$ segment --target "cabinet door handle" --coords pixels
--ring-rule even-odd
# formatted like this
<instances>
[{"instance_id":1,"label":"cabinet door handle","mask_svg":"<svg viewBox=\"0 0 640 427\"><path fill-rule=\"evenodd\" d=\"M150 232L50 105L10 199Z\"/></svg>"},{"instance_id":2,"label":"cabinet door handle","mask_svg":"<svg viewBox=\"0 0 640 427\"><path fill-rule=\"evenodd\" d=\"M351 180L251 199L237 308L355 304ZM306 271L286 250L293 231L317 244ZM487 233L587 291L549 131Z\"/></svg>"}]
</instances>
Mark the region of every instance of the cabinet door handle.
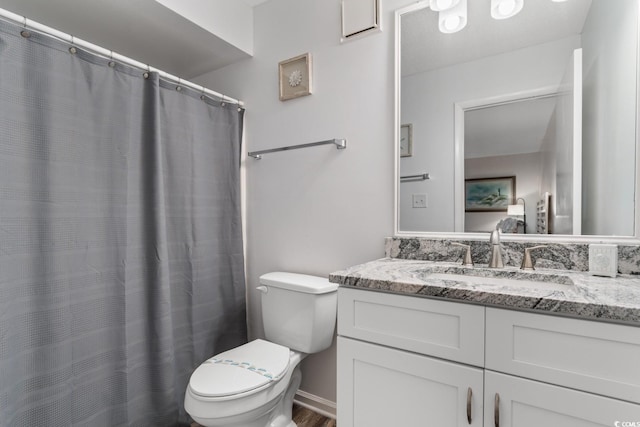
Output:
<instances>
[{"instance_id":1,"label":"cabinet door handle","mask_svg":"<svg viewBox=\"0 0 640 427\"><path fill-rule=\"evenodd\" d=\"M472 424L471 407L472 394L472 390L469 386L467 394L467 403L466 408L468 424Z\"/></svg>"},{"instance_id":2,"label":"cabinet door handle","mask_svg":"<svg viewBox=\"0 0 640 427\"><path fill-rule=\"evenodd\" d=\"M494 413L494 421L495 427L499 427L500 425L499 412L499 407L500 397L498 393L495 394Z\"/></svg>"}]
</instances>

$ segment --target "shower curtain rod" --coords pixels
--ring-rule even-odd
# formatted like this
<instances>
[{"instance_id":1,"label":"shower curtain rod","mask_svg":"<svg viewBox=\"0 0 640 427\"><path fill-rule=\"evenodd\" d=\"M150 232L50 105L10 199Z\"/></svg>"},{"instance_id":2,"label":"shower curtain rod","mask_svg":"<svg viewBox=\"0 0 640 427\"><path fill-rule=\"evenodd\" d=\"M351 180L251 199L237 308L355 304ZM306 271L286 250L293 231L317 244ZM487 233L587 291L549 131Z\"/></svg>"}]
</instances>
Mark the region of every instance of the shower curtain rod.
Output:
<instances>
[{"instance_id":1,"label":"shower curtain rod","mask_svg":"<svg viewBox=\"0 0 640 427\"><path fill-rule=\"evenodd\" d=\"M242 101L232 98L188 81L146 64L91 43L55 29L31 20L25 17L0 8L0 17L22 25L26 28L30 28L48 35L70 43L77 46L85 48L106 58L109 58L146 71L156 72L165 79L167 79L220 99L221 101L239 105L241 107L245 106Z\"/></svg>"}]
</instances>

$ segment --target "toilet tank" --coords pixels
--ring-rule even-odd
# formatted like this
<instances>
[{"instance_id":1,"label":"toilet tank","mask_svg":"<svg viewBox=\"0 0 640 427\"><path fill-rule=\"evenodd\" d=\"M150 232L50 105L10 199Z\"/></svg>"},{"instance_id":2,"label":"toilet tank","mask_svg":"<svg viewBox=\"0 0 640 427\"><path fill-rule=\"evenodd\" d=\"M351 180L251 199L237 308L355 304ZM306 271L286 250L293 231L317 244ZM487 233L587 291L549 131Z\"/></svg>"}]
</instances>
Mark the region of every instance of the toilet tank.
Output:
<instances>
[{"instance_id":1,"label":"toilet tank","mask_svg":"<svg viewBox=\"0 0 640 427\"><path fill-rule=\"evenodd\" d=\"M270 341L304 353L316 353L329 347L333 339L336 322L337 300L337 284L331 283L325 278L301 274L282 272L274 272L261 275L260 280L262 315L266 339Z\"/></svg>"}]
</instances>

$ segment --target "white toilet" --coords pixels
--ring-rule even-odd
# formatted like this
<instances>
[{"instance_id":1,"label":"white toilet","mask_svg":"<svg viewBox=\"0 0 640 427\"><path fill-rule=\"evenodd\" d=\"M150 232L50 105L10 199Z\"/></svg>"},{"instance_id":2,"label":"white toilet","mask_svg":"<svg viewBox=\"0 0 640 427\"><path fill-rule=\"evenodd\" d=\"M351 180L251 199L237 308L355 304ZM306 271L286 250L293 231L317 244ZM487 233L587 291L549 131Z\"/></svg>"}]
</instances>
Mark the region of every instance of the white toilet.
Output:
<instances>
[{"instance_id":1,"label":"white toilet","mask_svg":"<svg viewBox=\"0 0 640 427\"><path fill-rule=\"evenodd\" d=\"M293 273L273 272L261 276L259 289L262 293L262 315L267 341L258 339L236 348L219 354L202 363L192 374L185 396L185 409L194 420L205 427L223 426L264 427L295 427L292 417L293 398L301 382L300 362L307 354L322 351L331 345L335 328L337 303L337 285L323 278Z\"/></svg>"}]
</instances>

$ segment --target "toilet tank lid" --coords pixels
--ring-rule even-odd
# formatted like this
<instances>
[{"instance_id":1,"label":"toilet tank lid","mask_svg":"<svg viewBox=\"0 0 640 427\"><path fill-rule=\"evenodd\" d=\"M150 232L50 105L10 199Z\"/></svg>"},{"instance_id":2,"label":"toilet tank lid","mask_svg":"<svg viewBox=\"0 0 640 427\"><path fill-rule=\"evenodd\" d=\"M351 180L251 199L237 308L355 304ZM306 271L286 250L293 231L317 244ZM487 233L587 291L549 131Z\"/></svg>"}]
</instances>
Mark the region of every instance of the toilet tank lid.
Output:
<instances>
[{"instance_id":1,"label":"toilet tank lid","mask_svg":"<svg viewBox=\"0 0 640 427\"><path fill-rule=\"evenodd\" d=\"M336 291L339 285L329 282L327 278L302 274L283 272L271 272L260 276L260 284L300 292L312 294L322 294Z\"/></svg>"}]
</instances>

